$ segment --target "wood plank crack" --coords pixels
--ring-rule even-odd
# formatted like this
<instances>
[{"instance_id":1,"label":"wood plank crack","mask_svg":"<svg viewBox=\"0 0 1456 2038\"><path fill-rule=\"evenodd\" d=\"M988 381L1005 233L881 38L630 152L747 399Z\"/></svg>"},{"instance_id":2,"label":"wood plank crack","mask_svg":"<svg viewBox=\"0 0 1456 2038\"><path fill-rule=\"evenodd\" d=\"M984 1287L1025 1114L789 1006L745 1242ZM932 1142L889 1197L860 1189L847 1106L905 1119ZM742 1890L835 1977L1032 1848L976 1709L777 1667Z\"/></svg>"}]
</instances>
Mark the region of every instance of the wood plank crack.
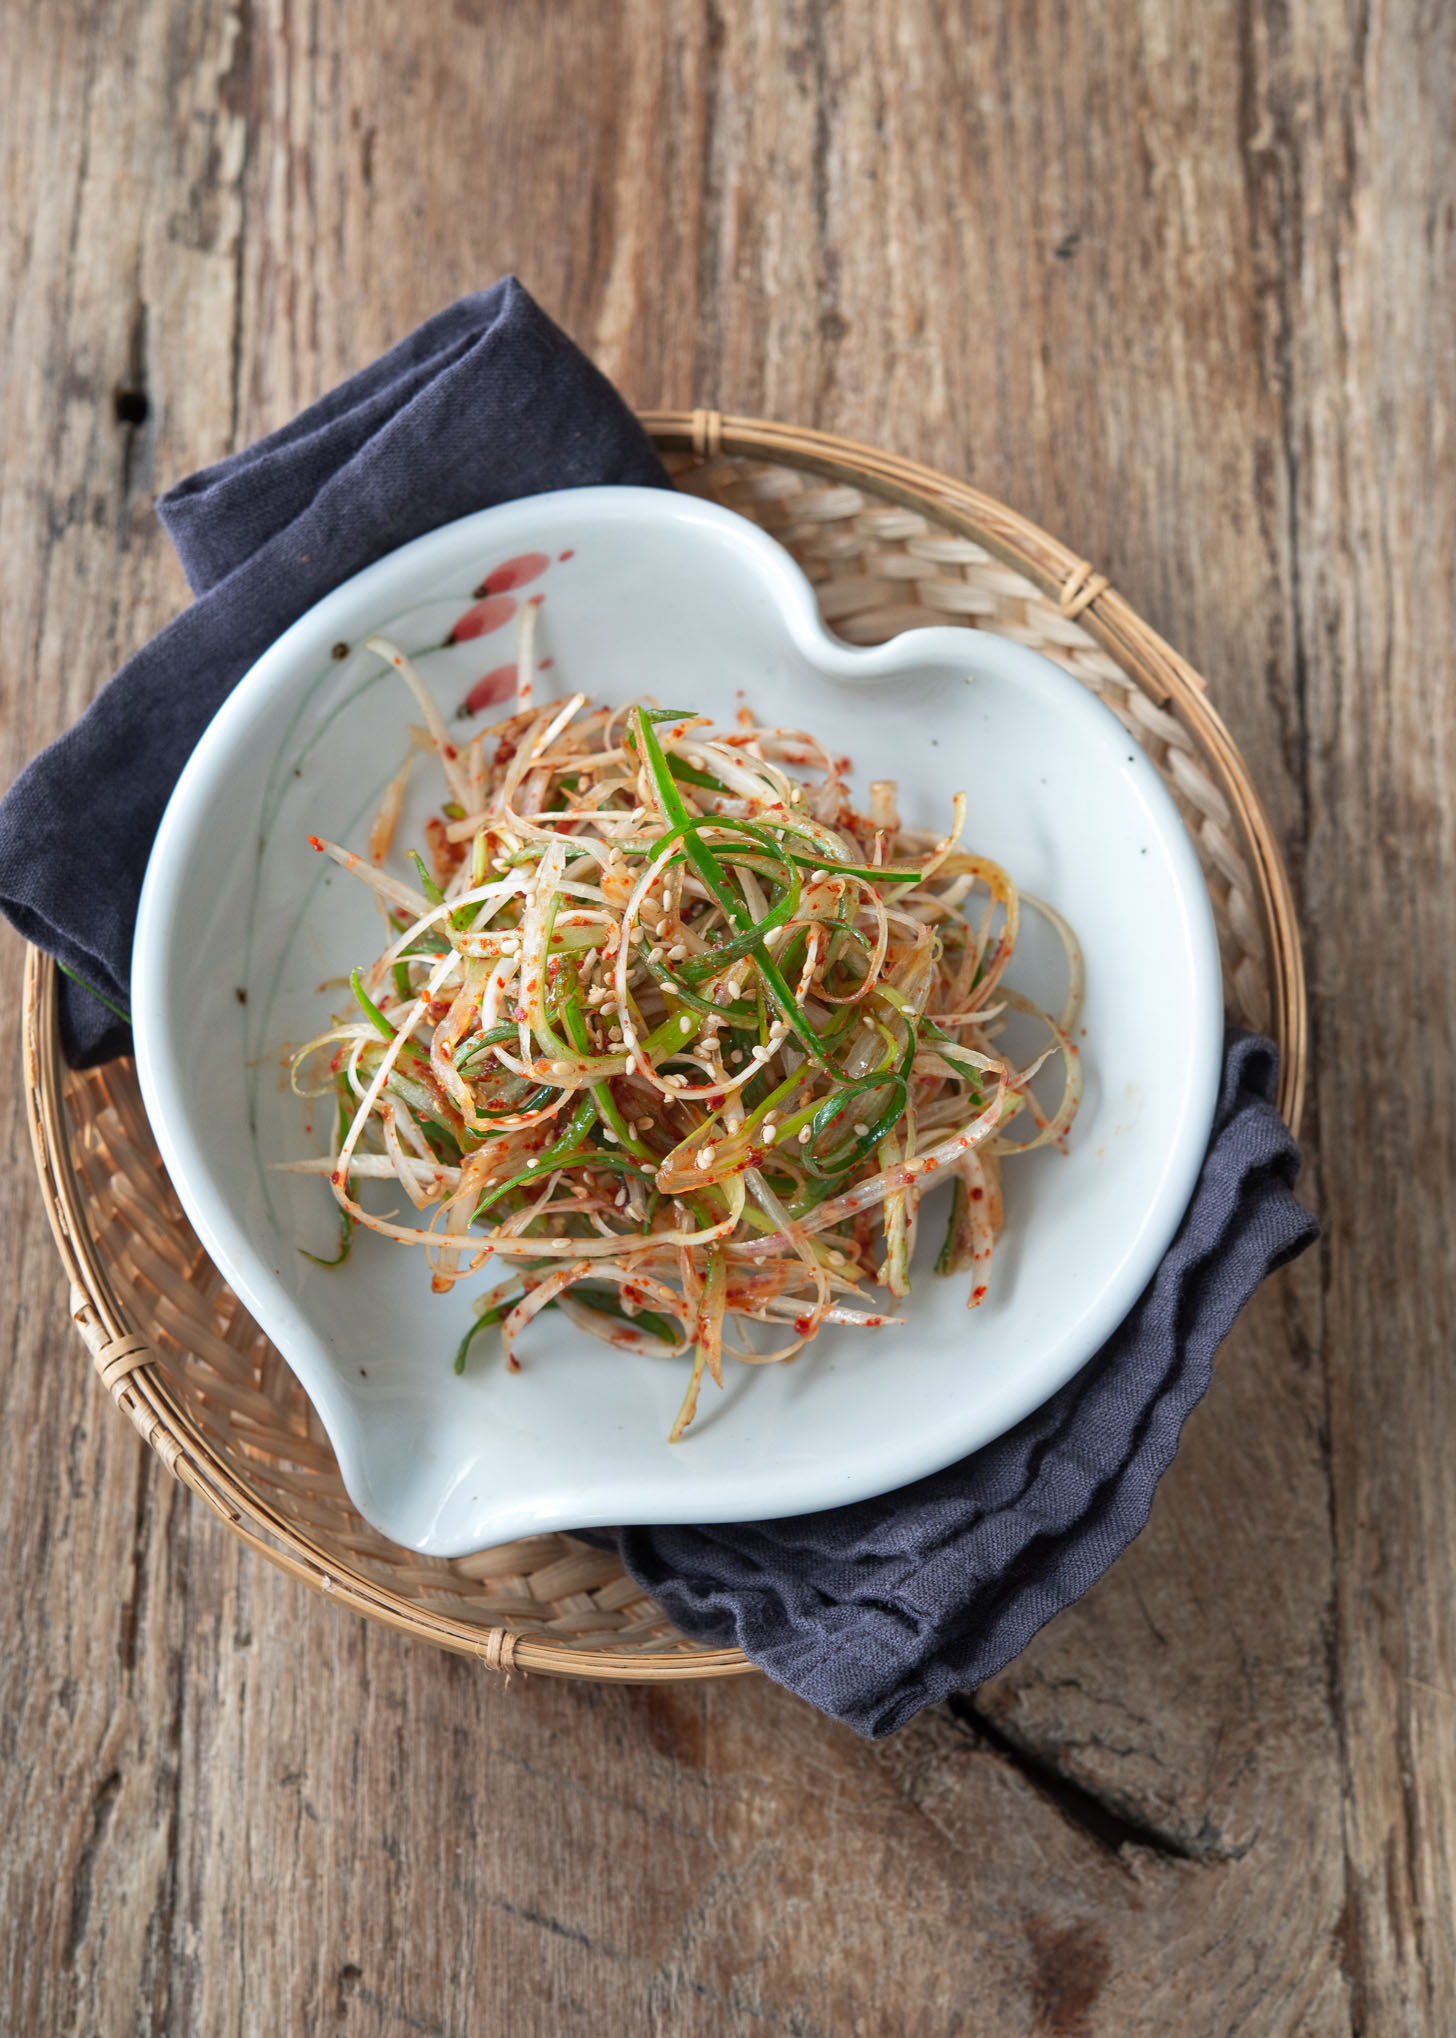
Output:
<instances>
[{"instance_id":1,"label":"wood plank crack","mask_svg":"<svg viewBox=\"0 0 1456 2038\"><path fill-rule=\"evenodd\" d=\"M1072 1825L1086 1834L1111 1855L1120 1858L1125 1847L1141 1847L1170 1859L1203 1864L1242 1859L1253 1843L1237 1845L1228 1842L1208 1817L1193 1835L1131 1813L1125 1801L1092 1789L1067 1774L1051 1753L1013 1735L978 1708L970 1694L955 1694L945 1704L957 1724L1023 1776Z\"/></svg>"},{"instance_id":2,"label":"wood plank crack","mask_svg":"<svg viewBox=\"0 0 1456 2038\"><path fill-rule=\"evenodd\" d=\"M64 1964L69 1969L86 1938L94 1895L99 1854L114 1816L122 1781L120 1771L113 1768L96 1788L91 1802L89 1825L72 1878L70 1918L65 1947Z\"/></svg>"}]
</instances>

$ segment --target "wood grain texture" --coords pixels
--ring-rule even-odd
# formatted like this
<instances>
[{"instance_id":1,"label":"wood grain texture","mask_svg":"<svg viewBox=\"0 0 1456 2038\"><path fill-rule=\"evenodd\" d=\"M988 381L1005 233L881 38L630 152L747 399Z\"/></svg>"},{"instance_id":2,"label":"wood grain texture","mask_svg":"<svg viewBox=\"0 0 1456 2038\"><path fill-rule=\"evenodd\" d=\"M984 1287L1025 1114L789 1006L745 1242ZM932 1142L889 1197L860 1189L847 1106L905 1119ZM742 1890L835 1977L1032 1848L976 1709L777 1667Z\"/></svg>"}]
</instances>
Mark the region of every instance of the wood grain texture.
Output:
<instances>
[{"instance_id":1,"label":"wood grain texture","mask_svg":"<svg viewBox=\"0 0 1456 2038\"><path fill-rule=\"evenodd\" d=\"M1454 16L1438 6L1118 1L1101 8L768 0L413 0L86 0L47 10L5 0L0 391L0 737L13 770L185 596L149 503L166 482L274 425L452 297L513 267L640 405L709 403L846 431L968 475L1084 552L1202 671L1258 774L1302 893L1314 990L1314 1172L1328 1243L1262 1294L1227 1347L1144 1535L1108 1578L989 1686L871 1749L760 1681L647 1692L500 1680L341 1615L254 1560L172 1485L84 1374L28 1168L19 1095L5 1093L9 1470L0 1495L1 2025L27 2034L536 2032L1059 2035L1442 2033L1456 2001L1456 1378L1452 1375L1456 780ZM12 943L0 1019L14 1039L20 968Z\"/></svg>"}]
</instances>

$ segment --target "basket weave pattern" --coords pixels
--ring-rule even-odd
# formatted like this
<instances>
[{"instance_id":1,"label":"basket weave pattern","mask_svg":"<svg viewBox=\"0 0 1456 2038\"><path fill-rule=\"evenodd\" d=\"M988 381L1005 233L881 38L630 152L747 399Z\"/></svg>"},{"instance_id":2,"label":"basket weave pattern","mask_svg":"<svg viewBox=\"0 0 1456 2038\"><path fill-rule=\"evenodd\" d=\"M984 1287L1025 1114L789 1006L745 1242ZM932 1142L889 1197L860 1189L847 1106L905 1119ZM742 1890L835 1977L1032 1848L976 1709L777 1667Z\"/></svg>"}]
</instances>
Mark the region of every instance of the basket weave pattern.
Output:
<instances>
[{"instance_id":1,"label":"basket weave pattern","mask_svg":"<svg viewBox=\"0 0 1456 2038\"><path fill-rule=\"evenodd\" d=\"M1227 1010L1254 1031L1268 1028L1270 1011L1265 938L1249 865L1233 840L1230 803L1199 756L1192 733L1099 645L1078 618L1108 583L1088 571L1054 603L1023 574L997 560L982 544L937 527L923 512L883 502L849 484L827 484L790 467L720 458L669 463L679 487L722 503L759 523L789 548L816 588L822 615L838 634L854 644L877 644L906 629L960 622L1024 644L1057 662L1111 708L1159 769L1199 850L1218 927Z\"/></svg>"},{"instance_id":2,"label":"basket weave pattern","mask_svg":"<svg viewBox=\"0 0 1456 2038\"><path fill-rule=\"evenodd\" d=\"M130 1062L77 1076L59 1062L54 968L31 952L25 995L27 1089L38 1170L72 1292L72 1314L108 1390L166 1464L251 1545L304 1581L372 1617L500 1668L639 1680L735 1674L749 1667L737 1649L708 1649L681 1636L611 1557L557 1533L522 1539L452 1562L421 1557L387 1541L359 1517L346 1496L330 1445L301 1387L202 1251L163 1172ZM1117 599L1104 578L1009 511L928 470L812 433L700 412L647 419L679 486L750 516L789 547L815 586L824 618L849 642L872 643L921 624L959 622L1015 639L1052 658L1100 696L1137 739L1174 795L1199 852L1218 924L1228 1013L1243 1024L1275 1031L1284 1056L1284 1115L1297 1122L1303 1070L1303 990L1284 874L1243 764L1203 697L1202 683Z\"/></svg>"}]
</instances>

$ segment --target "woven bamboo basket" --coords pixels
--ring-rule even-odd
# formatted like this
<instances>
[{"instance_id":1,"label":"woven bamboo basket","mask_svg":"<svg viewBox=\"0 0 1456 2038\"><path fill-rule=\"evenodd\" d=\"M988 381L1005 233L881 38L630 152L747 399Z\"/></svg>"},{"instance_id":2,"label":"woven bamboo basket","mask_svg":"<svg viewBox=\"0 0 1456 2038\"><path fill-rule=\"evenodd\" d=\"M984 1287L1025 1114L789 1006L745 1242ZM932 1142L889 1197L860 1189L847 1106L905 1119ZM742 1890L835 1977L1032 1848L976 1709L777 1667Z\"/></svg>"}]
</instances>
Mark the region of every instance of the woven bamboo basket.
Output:
<instances>
[{"instance_id":1,"label":"woven bamboo basket","mask_svg":"<svg viewBox=\"0 0 1456 2038\"><path fill-rule=\"evenodd\" d=\"M72 1315L110 1395L172 1472L252 1548L306 1584L364 1615L501 1669L633 1681L729 1676L751 1668L738 1650L705 1647L679 1634L613 1558L557 1533L522 1539L451 1562L424 1558L377 1535L350 1505L325 1433L301 1388L204 1254L166 1180L129 1061L79 1075L64 1069L58 1046L56 970L34 950L28 955L23 1018L27 1101L38 1174L70 1287ZM644 420L680 488L733 507L781 539L809 574L828 624L853 643L874 643L912 626L953 622L1011 637L1053 658L1111 707L1155 763L1184 816L1206 873L1221 944L1230 1017L1274 1036L1282 1053L1280 1110L1297 1131L1306 1065L1304 986L1287 875L1248 771L1199 679L1088 563L1001 504L932 469L825 434L710 411L650 413Z\"/></svg>"}]
</instances>

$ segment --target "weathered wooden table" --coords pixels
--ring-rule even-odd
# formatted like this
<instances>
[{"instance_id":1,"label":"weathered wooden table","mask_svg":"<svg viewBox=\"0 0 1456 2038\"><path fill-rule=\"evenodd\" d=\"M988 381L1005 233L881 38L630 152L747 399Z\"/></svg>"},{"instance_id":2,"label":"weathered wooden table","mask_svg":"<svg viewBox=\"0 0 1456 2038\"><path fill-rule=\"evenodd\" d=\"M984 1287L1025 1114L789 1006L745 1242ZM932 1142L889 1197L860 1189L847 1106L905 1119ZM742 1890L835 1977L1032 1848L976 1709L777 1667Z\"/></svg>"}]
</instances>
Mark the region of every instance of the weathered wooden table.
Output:
<instances>
[{"instance_id":1,"label":"weathered wooden table","mask_svg":"<svg viewBox=\"0 0 1456 2038\"><path fill-rule=\"evenodd\" d=\"M708 403L840 429L974 477L1092 558L1208 677L1282 830L1306 924L1315 1055L1306 1189L1323 1207L1327 1242L1263 1294L1229 1344L1144 1536L1104 1583L988 1687L872 1749L757 1679L649 1692L501 1680L344 1616L245 1554L148 1457L88 1376L30 1173L17 1086L8 1089L6 1471L0 1498L1 2026L17 2034L407 2033L1216 2034L1449 2032L1456 2017L1456 1371L1452 1368L1456 1071L1456 594L1456 12L1436 6L949 5L813 0L410 0L119 0L44 7L5 8L0 677L6 766L17 768L185 598L151 495L279 421L451 297L514 268L640 405ZM20 954L4 968L4 1037L15 1039Z\"/></svg>"}]
</instances>

